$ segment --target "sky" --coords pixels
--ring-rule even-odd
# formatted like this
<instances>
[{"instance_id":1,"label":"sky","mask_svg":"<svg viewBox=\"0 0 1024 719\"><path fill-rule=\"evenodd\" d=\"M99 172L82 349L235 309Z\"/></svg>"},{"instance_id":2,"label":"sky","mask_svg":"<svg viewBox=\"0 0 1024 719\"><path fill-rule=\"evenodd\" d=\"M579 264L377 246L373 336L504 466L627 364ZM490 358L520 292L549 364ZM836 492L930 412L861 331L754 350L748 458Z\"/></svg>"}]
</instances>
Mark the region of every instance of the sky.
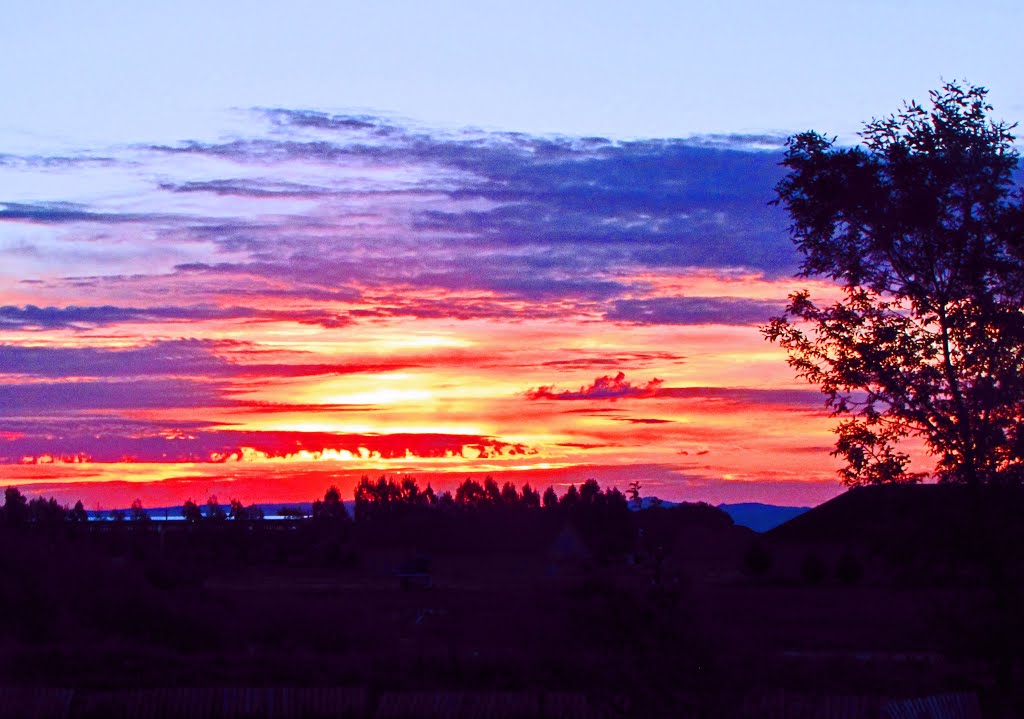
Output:
<instances>
[{"instance_id":1,"label":"sky","mask_svg":"<svg viewBox=\"0 0 1024 719\"><path fill-rule=\"evenodd\" d=\"M739 3L540 3L400 2L198 3L149 3L6 3L0 43L0 483L96 507L179 504L188 498L275 502L310 500L335 483L346 493L362 474L414 475L442 490L472 474L563 488L589 477L623 488L634 479L662 499L814 505L838 493L830 420L818 391L795 380L782 352L764 341L759 330L797 288L828 298L834 287L800 277L783 210L770 206L786 135L813 128L853 143L862 124L957 78L989 87L996 116L1012 123L1024 117L1024 90L1016 80L1024 8L1011 2L949 3Z\"/></svg>"}]
</instances>

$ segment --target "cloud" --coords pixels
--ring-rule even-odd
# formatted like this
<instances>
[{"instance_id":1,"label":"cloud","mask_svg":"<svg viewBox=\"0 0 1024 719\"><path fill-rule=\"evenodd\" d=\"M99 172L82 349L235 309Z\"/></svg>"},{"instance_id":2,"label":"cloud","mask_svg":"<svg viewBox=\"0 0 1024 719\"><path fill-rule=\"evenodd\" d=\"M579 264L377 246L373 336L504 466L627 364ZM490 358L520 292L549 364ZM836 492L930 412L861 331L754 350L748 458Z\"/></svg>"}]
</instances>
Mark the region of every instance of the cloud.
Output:
<instances>
[{"instance_id":1,"label":"cloud","mask_svg":"<svg viewBox=\"0 0 1024 719\"><path fill-rule=\"evenodd\" d=\"M186 462L215 463L275 459L319 460L353 458L390 460L408 458L433 459L466 455L478 459L532 455L536 451L524 444L507 442L489 436L433 433L359 434L343 433L212 430L158 430L144 435L104 434L77 429L48 436L0 437L0 463L68 461L116 462L128 459L137 462Z\"/></svg>"},{"instance_id":2,"label":"cloud","mask_svg":"<svg viewBox=\"0 0 1024 719\"><path fill-rule=\"evenodd\" d=\"M158 214L105 212L93 210L82 204L66 202L25 203L11 202L0 202L0 222L25 222L41 224L64 224L86 222L105 224L114 224L148 222L160 220L175 219L173 215Z\"/></svg>"},{"instance_id":3,"label":"cloud","mask_svg":"<svg viewBox=\"0 0 1024 719\"><path fill-rule=\"evenodd\" d=\"M7 416L65 413L83 410L123 410L212 407L232 404L222 394L223 386L216 382L180 379L137 379L132 381L33 382L26 384L0 384L0 404Z\"/></svg>"},{"instance_id":4,"label":"cloud","mask_svg":"<svg viewBox=\"0 0 1024 719\"><path fill-rule=\"evenodd\" d=\"M540 363L540 366L564 369L612 368L624 366L635 367L642 367L654 363L681 363L686 357L680 354L672 352L634 352L592 355L582 354L575 350L559 350L554 353L560 355L572 354L577 355L567 359L548 360Z\"/></svg>"},{"instance_id":5,"label":"cloud","mask_svg":"<svg viewBox=\"0 0 1024 719\"><path fill-rule=\"evenodd\" d=\"M612 308L604 314L606 320L644 324L695 325L717 324L736 325L764 324L773 316L781 315L785 303L772 301L730 297L655 297L644 299L623 299L612 301Z\"/></svg>"},{"instance_id":6,"label":"cloud","mask_svg":"<svg viewBox=\"0 0 1024 719\"><path fill-rule=\"evenodd\" d=\"M106 202L0 200L0 219L55 227L75 224L73 238L118 250L104 257L104 287L115 288L125 273L117 266L145 261L135 244L174 247L182 257L162 281L165 286L202 277L235 285L244 277L284 296L313 300L359 299L349 288L344 299L327 295L340 287L380 291L402 286L406 300L359 308L363 317L452 315L463 319L518 318L584 313L621 321L682 323L749 322L755 308L655 297L635 277L647 272L724 271L740 268L772 278L792 274L799 266L781 210L767 206L781 173L781 138L758 135L627 141L460 130L440 131L367 114L331 114L310 110L264 108L253 111L261 126L231 140L117 149L114 159L138 200L126 209L115 195ZM423 293L435 291L489 294L475 302L418 301ZM73 233L67 233L46 246L11 244L6 251L52 256ZM332 327L347 320L313 311L295 321ZM120 321L110 309L111 322L174 319L155 308L145 315L126 307L131 319ZM113 239L128 222L145 225L140 237ZM38 327L61 327L62 318L37 313ZM217 308L222 317L242 317L246 308ZM24 324L7 309L0 326ZM202 319L201 306L181 311L182 315ZM136 208L175 208L175 212L146 212ZM91 325L107 324L94 309Z\"/></svg>"},{"instance_id":7,"label":"cloud","mask_svg":"<svg viewBox=\"0 0 1024 719\"><path fill-rule=\"evenodd\" d=\"M244 342L186 339L156 342L135 348L115 348L0 345L0 374L45 378L80 378L89 377L115 379L119 378L160 376L221 378L242 377L295 377L372 372L408 366L408 362L368 363L336 363L308 362L309 358L294 354L290 355L291 362L267 363L247 361L242 363L220 356L218 352L230 353L235 356L259 356L257 347Z\"/></svg>"},{"instance_id":8,"label":"cloud","mask_svg":"<svg viewBox=\"0 0 1024 719\"><path fill-rule=\"evenodd\" d=\"M718 401L748 405L768 404L820 408L824 407L824 397L818 390L744 388L740 387L666 387L663 380L655 378L643 384L634 384L627 379L622 371L613 376L609 375L597 377L591 385L580 387L577 391L560 390L550 385L527 390L526 397L531 400L614 400L626 398L657 399L667 398ZM588 409L566 410L573 413L595 414L604 413L614 419L636 423L656 424L666 422L662 419L630 418L616 415L616 411L611 409Z\"/></svg>"},{"instance_id":9,"label":"cloud","mask_svg":"<svg viewBox=\"0 0 1024 719\"><path fill-rule=\"evenodd\" d=\"M824 409L824 396L817 389L770 389L735 387L688 387L682 388L662 387L656 396L664 398L691 399L726 402L741 405L778 405L792 407Z\"/></svg>"},{"instance_id":10,"label":"cloud","mask_svg":"<svg viewBox=\"0 0 1024 719\"><path fill-rule=\"evenodd\" d=\"M411 190L447 198L448 202L404 209L399 220L414 233L423 259L429 262L434 251L452 250L451 240L469 243L466 249L483 262L490 253L505 254L508 278L556 280L559 272L603 272L626 262L648 267L749 268L772 276L793 273L799 265L781 212L766 205L781 174L781 138L766 136L711 136L685 139L614 142L600 138L570 138L470 131L440 133L403 127L379 118L276 109L261 111L279 134L220 143L192 143L154 148L160 153L197 155L229 160L247 167L304 163L362 171L370 167L388 168L396 178L363 195L360 211L374 198ZM326 184L268 179L216 178L164 185L172 191L203 191L260 197L291 196L314 200L330 194ZM417 279L423 283L448 277L421 272ZM447 236L447 243L435 247L435 236ZM523 284L519 294L529 295L533 289ZM366 175L376 183L384 182L379 174ZM488 279L486 273L475 273L477 282ZM538 260L549 266L538 274Z\"/></svg>"},{"instance_id":11,"label":"cloud","mask_svg":"<svg viewBox=\"0 0 1024 719\"><path fill-rule=\"evenodd\" d=\"M307 184L262 179L258 180L246 179L216 179L218 180L191 181L178 184L172 183L160 183L160 189L175 193L196 193L203 192L218 195L240 196L262 198L312 198L333 193L328 188Z\"/></svg>"},{"instance_id":12,"label":"cloud","mask_svg":"<svg viewBox=\"0 0 1024 719\"><path fill-rule=\"evenodd\" d=\"M663 381L655 378L643 385L633 385L626 380L623 371L613 376L606 376L598 377L591 385L580 387L578 391L558 391L552 386L543 386L527 391L526 396L532 400L614 400L622 398L651 397L656 396Z\"/></svg>"},{"instance_id":13,"label":"cloud","mask_svg":"<svg viewBox=\"0 0 1024 719\"><path fill-rule=\"evenodd\" d=\"M0 306L0 329L26 330L75 329L132 322L166 322L212 320L291 321L303 324L314 324L326 327L343 327L351 322L342 314L324 310L270 310L246 307L220 307L205 305L163 306L143 308L134 307L98 306L39 307L32 305L21 306Z\"/></svg>"}]
</instances>

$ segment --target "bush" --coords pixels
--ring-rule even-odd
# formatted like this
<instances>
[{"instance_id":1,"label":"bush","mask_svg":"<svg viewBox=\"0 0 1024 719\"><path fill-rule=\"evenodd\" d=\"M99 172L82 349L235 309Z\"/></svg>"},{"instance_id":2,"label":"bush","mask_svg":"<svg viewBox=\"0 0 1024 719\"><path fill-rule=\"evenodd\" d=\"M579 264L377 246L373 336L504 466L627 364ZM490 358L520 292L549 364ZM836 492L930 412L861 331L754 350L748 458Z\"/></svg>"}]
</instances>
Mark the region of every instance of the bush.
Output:
<instances>
[{"instance_id":1,"label":"bush","mask_svg":"<svg viewBox=\"0 0 1024 719\"><path fill-rule=\"evenodd\" d=\"M801 576L807 584L816 585L821 583L825 578L827 571L824 561L816 554L811 552L804 560L801 566Z\"/></svg>"},{"instance_id":2,"label":"bush","mask_svg":"<svg viewBox=\"0 0 1024 719\"><path fill-rule=\"evenodd\" d=\"M836 575L842 584L851 585L858 583L861 579L863 575L863 567L860 561L851 553L848 551L842 554L837 563L836 571Z\"/></svg>"},{"instance_id":3,"label":"bush","mask_svg":"<svg viewBox=\"0 0 1024 719\"><path fill-rule=\"evenodd\" d=\"M744 570L752 576L757 577L764 576L771 568L773 564L773 559L771 554L766 547L759 541L754 543L746 553L743 562Z\"/></svg>"}]
</instances>

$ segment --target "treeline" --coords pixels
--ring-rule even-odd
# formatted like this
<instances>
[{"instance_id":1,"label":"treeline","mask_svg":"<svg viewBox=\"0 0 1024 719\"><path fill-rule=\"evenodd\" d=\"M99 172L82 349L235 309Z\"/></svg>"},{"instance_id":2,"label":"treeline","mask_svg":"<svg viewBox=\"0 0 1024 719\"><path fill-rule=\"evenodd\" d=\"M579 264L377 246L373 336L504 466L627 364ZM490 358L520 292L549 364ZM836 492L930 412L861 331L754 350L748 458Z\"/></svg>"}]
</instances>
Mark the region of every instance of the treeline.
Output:
<instances>
[{"instance_id":1,"label":"treeline","mask_svg":"<svg viewBox=\"0 0 1024 719\"><path fill-rule=\"evenodd\" d=\"M80 500L71 510L51 499L35 498L30 501L14 487L6 490L0 525L10 530L65 526L69 532L96 535L116 552L128 551L137 556L206 556L210 561L231 557L241 560L341 564L354 562L360 548L391 546L426 552L542 551L568 523L584 537L596 559L621 556L633 548L636 529L626 495L614 488L604 490L594 478L572 486L559 495L551 486L540 492L527 482L518 487L510 480L500 484L492 477L464 479L453 491L435 492L431 484L421 485L415 476L362 478L354 485L354 501L347 507L337 487L332 487L305 512L288 506L278 510L285 522L267 522L262 508L233 499L224 506L214 496L201 504L190 498L181 506L182 521L156 522L137 499L128 510L115 510L102 520L90 519ZM163 539L157 539L157 526L166 528ZM639 498L639 484L633 483L632 496Z\"/></svg>"},{"instance_id":2,"label":"treeline","mask_svg":"<svg viewBox=\"0 0 1024 719\"><path fill-rule=\"evenodd\" d=\"M436 492L429 482L424 489L415 477L407 475L400 478L381 476L375 480L364 474L354 489L354 516L349 514L338 488L332 485L321 499L314 500L309 515L292 507L281 507L278 515L293 520L376 522L430 512L451 516L475 512L496 513L517 513L542 511L568 517L590 514L621 514L628 511L629 501L637 502L639 495L639 484L631 483L631 500L616 488L602 489L596 480L588 479L578 487L573 483L560 497L551 485L541 492L526 482L520 489L510 480L501 485L489 475L481 482L468 477L452 491ZM0 523L6 526L49 525L65 522L82 523L89 521L89 515L80 499L71 509L52 498L36 497L30 500L15 486L4 490L4 504L0 511ZM264 509L257 504L246 505L233 497L225 508L214 495L201 505L191 497L181 506L181 516L187 522L195 524L206 521L257 521L265 519ZM140 499L135 499L128 510L114 509L107 517L108 521L145 523L152 519Z\"/></svg>"},{"instance_id":3,"label":"treeline","mask_svg":"<svg viewBox=\"0 0 1024 719\"><path fill-rule=\"evenodd\" d=\"M4 505L0 513L0 522L7 527L21 527L29 525L48 526L65 523L84 524L89 518L81 500L70 509L60 504L53 498L36 497L29 500L15 487L7 487L4 492Z\"/></svg>"},{"instance_id":4,"label":"treeline","mask_svg":"<svg viewBox=\"0 0 1024 719\"><path fill-rule=\"evenodd\" d=\"M313 504L312 520L333 519L337 525L351 524L351 533L366 544L395 544L432 549L475 551L506 550L539 550L548 545L556 534L568 524L581 534L596 557L608 557L629 551L633 544L634 529L627 497L616 488L603 489L595 479L588 479L579 486L571 485L560 497L551 486L540 492L527 483L518 489L511 481L500 485L490 476L481 482L468 477L452 491L435 492L429 483L423 489L414 477L370 479L364 476L355 487L352 519L334 501L333 487L322 501Z\"/></svg>"},{"instance_id":5,"label":"treeline","mask_svg":"<svg viewBox=\"0 0 1024 719\"><path fill-rule=\"evenodd\" d=\"M365 475L357 484L354 493L354 521L377 521L386 518L431 510L451 514L479 511L490 512L525 512L542 510L564 514L573 514L604 511L612 513L629 511L626 496L615 487L604 491L596 480L588 479L577 489L575 483L559 498L551 485L542 494L527 482L519 489L509 481L500 486L491 476L486 477L482 483L468 477L452 491L435 493L430 484L421 489L416 478L409 476L397 480L383 476L374 481ZM313 516L317 517L319 504L321 514L328 500L326 495L323 503L313 503Z\"/></svg>"}]
</instances>

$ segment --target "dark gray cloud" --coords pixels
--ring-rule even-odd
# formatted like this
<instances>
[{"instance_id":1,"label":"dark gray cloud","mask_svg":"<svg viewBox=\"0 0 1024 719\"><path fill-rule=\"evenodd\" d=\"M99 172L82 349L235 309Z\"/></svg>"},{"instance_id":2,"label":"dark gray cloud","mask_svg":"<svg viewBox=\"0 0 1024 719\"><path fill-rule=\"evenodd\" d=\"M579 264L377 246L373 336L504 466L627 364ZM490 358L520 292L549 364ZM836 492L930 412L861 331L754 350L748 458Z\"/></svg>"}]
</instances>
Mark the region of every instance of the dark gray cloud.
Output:
<instances>
[{"instance_id":1,"label":"dark gray cloud","mask_svg":"<svg viewBox=\"0 0 1024 719\"><path fill-rule=\"evenodd\" d=\"M86 222L105 224L115 224L149 222L180 219L172 215L140 213L121 213L96 211L82 204L66 202L20 203L4 202L0 201L0 221L27 222L41 224L64 224Z\"/></svg>"},{"instance_id":2,"label":"dark gray cloud","mask_svg":"<svg viewBox=\"0 0 1024 719\"><path fill-rule=\"evenodd\" d=\"M824 408L824 398L821 392L812 389L802 390L719 387L666 387L663 380L655 378L639 385L627 380L623 371L616 374L597 377L591 385L581 387L577 390L561 390L551 384L526 391L527 398L533 400L601 400L667 398L716 401L738 404L760 404L783 405L805 408L809 407ZM626 421L641 423L661 423L666 420L635 419L620 415L613 409L585 409L568 409L566 413L602 414Z\"/></svg>"},{"instance_id":3,"label":"dark gray cloud","mask_svg":"<svg viewBox=\"0 0 1024 719\"><path fill-rule=\"evenodd\" d=\"M219 180L195 181L180 183L160 183L160 189L176 193L197 193L202 192L220 195L247 196L261 198L310 198L329 194L333 191L327 188L307 184L267 180L229 179L217 179Z\"/></svg>"},{"instance_id":4,"label":"dark gray cloud","mask_svg":"<svg viewBox=\"0 0 1024 719\"><path fill-rule=\"evenodd\" d=\"M315 324L327 327L340 327L351 323L347 317L330 311L310 310L283 311L241 307L216 307L203 305L138 308L110 306L89 306L41 307L27 305L23 307L13 306L0 306L0 329L33 330L58 329L81 329L86 327L105 326L128 322L194 321L203 320L234 319L257 321L293 321L304 324Z\"/></svg>"},{"instance_id":5,"label":"dark gray cloud","mask_svg":"<svg viewBox=\"0 0 1024 719\"><path fill-rule=\"evenodd\" d=\"M721 387L692 387L680 388L664 387L659 389L657 397L719 401L747 405L765 404L820 409L824 408L824 397L820 391L812 389L768 389Z\"/></svg>"},{"instance_id":6,"label":"dark gray cloud","mask_svg":"<svg viewBox=\"0 0 1024 719\"><path fill-rule=\"evenodd\" d=\"M624 299L612 301L610 310L604 315L607 320L645 324L697 325L716 324L739 325L765 324L772 316L780 315L785 307L783 302L726 297L658 297L646 299Z\"/></svg>"},{"instance_id":7,"label":"dark gray cloud","mask_svg":"<svg viewBox=\"0 0 1024 719\"><path fill-rule=\"evenodd\" d=\"M577 350L562 350L563 354L574 355L566 359L551 360L540 363L540 366L571 370L595 368L642 367L656 362L661 363L667 362L682 363L686 356L672 352L642 352L588 355Z\"/></svg>"},{"instance_id":8,"label":"dark gray cloud","mask_svg":"<svg viewBox=\"0 0 1024 719\"><path fill-rule=\"evenodd\" d=\"M34 382L25 384L0 384L0 404L6 416L23 415L31 416L87 410L122 410L188 408L222 406L233 403L223 397L223 388L221 383L180 379L138 379L129 381Z\"/></svg>"},{"instance_id":9,"label":"dark gray cloud","mask_svg":"<svg viewBox=\"0 0 1024 719\"><path fill-rule=\"evenodd\" d=\"M181 375L222 376L230 370L231 364L212 353L216 342L193 340L180 340L127 349L101 349L97 348L0 345L0 373L52 378L69 377L99 377L114 378L121 377Z\"/></svg>"},{"instance_id":10,"label":"dark gray cloud","mask_svg":"<svg viewBox=\"0 0 1024 719\"><path fill-rule=\"evenodd\" d=\"M106 378L153 377L200 377L219 378L242 377L294 377L381 371L381 364L341 364L305 363L299 358L287 363L235 362L217 354L217 350L244 355L251 360L260 356L257 348L242 342L184 339L158 342L140 347L121 349L72 347L0 345L0 374L23 375L29 377L52 378L87 377ZM395 363L383 365L388 369L395 369Z\"/></svg>"},{"instance_id":11,"label":"dark gray cloud","mask_svg":"<svg viewBox=\"0 0 1024 719\"><path fill-rule=\"evenodd\" d=\"M279 108L262 108L258 110L275 125L283 127L299 127L332 130L359 131L370 131L376 134L389 134L399 131L395 127L388 125L382 118L372 115L359 115L347 114L333 115L320 111Z\"/></svg>"}]
</instances>

